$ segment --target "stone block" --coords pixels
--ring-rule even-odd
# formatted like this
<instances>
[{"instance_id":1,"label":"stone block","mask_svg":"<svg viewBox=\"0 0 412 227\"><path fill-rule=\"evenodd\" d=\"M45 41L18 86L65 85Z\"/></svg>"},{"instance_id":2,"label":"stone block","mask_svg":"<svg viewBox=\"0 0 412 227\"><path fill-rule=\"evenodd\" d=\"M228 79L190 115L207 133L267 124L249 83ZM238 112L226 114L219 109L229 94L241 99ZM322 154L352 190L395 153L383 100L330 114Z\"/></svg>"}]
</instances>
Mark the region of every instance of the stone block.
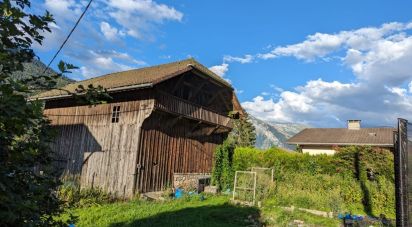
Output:
<instances>
[{"instance_id":1,"label":"stone block","mask_svg":"<svg viewBox=\"0 0 412 227\"><path fill-rule=\"evenodd\" d=\"M206 186L205 185L204 190L205 193L216 194L218 193L218 189L217 186Z\"/></svg>"}]
</instances>

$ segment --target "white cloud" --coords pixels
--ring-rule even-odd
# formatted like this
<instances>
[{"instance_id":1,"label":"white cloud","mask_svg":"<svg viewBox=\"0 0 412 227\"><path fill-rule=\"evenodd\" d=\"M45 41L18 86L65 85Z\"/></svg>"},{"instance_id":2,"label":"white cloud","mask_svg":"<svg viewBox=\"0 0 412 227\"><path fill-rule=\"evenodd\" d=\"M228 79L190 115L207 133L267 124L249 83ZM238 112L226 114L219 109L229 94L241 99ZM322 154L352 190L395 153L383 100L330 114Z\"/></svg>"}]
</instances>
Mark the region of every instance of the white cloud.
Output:
<instances>
[{"instance_id":1,"label":"white cloud","mask_svg":"<svg viewBox=\"0 0 412 227\"><path fill-rule=\"evenodd\" d=\"M222 77L224 77L226 73L229 69L229 65L227 63L223 63L220 65L216 65L209 68L211 71Z\"/></svg>"},{"instance_id":2,"label":"white cloud","mask_svg":"<svg viewBox=\"0 0 412 227\"><path fill-rule=\"evenodd\" d=\"M154 37L152 33L156 31L157 27L167 21L174 21L181 22L183 18L183 13L177 10L173 7L150 0L101 0L99 1L94 1L89 10L86 17L82 19L82 22L77 30L83 29L89 33L88 29L84 29L85 24L90 24L97 25L106 38L112 40L117 35L124 36L128 35L140 39L151 39ZM85 2L76 0L45 0L43 7L51 12L56 18L59 24L70 24L70 29L73 25L73 22L77 20L85 6ZM117 25L113 26L115 22Z\"/></svg>"},{"instance_id":3,"label":"white cloud","mask_svg":"<svg viewBox=\"0 0 412 227\"><path fill-rule=\"evenodd\" d=\"M284 111L280 111L282 107L282 102L276 102L271 98L267 100L266 100L261 96L257 96L251 101L243 102L242 105L245 110L254 116L266 120L270 121L285 122L289 122L293 120L288 117L289 116L284 115Z\"/></svg>"},{"instance_id":4,"label":"white cloud","mask_svg":"<svg viewBox=\"0 0 412 227\"><path fill-rule=\"evenodd\" d=\"M111 57L107 57L99 55L92 53L96 57L89 59L87 66L82 66L80 69L82 74L85 78L89 78L99 76L108 73L122 71L133 69L130 66L116 62Z\"/></svg>"},{"instance_id":5,"label":"white cloud","mask_svg":"<svg viewBox=\"0 0 412 227\"><path fill-rule=\"evenodd\" d=\"M109 0L108 5L121 11L126 12L136 13L152 20L159 22L166 20L174 20L181 21L183 14L175 9L164 4L159 4L154 1L150 0Z\"/></svg>"},{"instance_id":6,"label":"white cloud","mask_svg":"<svg viewBox=\"0 0 412 227\"><path fill-rule=\"evenodd\" d=\"M282 92L285 90L283 89L282 88L277 86L273 84L269 84L271 85L269 86L277 92Z\"/></svg>"},{"instance_id":7,"label":"white cloud","mask_svg":"<svg viewBox=\"0 0 412 227\"><path fill-rule=\"evenodd\" d=\"M226 63L222 63L221 65L217 65L210 67L209 66L209 71L210 70L224 79L228 82L231 83L231 80L227 78L225 78L225 75L229 69L229 65Z\"/></svg>"},{"instance_id":8,"label":"white cloud","mask_svg":"<svg viewBox=\"0 0 412 227\"><path fill-rule=\"evenodd\" d=\"M102 50L94 52L93 50L91 53L94 53L94 56L102 56L122 60L131 64L142 65L146 65L147 63L141 60L134 59L134 58L127 53L119 52L113 50L109 51L103 50Z\"/></svg>"},{"instance_id":9,"label":"white cloud","mask_svg":"<svg viewBox=\"0 0 412 227\"><path fill-rule=\"evenodd\" d=\"M241 94L244 93L244 90L239 90L235 89L235 93L237 94Z\"/></svg>"},{"instance_id":10,"label":"white cloud","mask_svg":"<svg viewBox=\"0 0 412 227\"><path fill-rule=\"evenodd\" d=\"M138 50L135 46L130 46L129 42L126 50L130 53L121 53L113 50L125 49L126 43L126 38L133 38L153 40L154 35L158 30L161 25L168 21L182 22L183 13L170 6L150 0L99 0L93 2L87 13L65 46L59 57L68 62L73 63L82 68L76 72L81 74L86 77L97 76L105 73L139 67L147 63L138 59L134 59L131 55ZM55 16L56 24L51 24L52 33L44 32L45 39L42 45L34 45L35 51L48 52L54 52L61 44L66 37L68 32L73 26L86 6L87 1L79 0L45 0L43 4L36 5L35 10L40 11L48 10ZM72 76L78 78L75 72ZM44 61L50 60L48 59L41 59Z\"/></svg>"},{"instance_id":11,"label":"white cloud","mask_svg":"<svg viewBox=\"0 0 412 227\"><path fill-rule=\"evenodd\" d=\"M224 56L224 62L238 62L242 64L249 63L251 63L253 61L254 57L252 55L246 54L248 55L244 55L244 57L235 57L228 55Z\"/></svg>"},{"instance_id":12,"label":"white cloud","mask_svg":"<svg viewBox=\"0 0 412 227\"><path fill-rule=\"evenodd\" d=\"M385 87L388 91L399 96L404 97L406 95L407 91L405 88L395 87Z\"/></svg>"},{"instance_id":13,"label":"white cloud","mask_svg":"<svg viewBox=\"0 0 412 227\"><path fill-rule=\"evenodd\" d=\"M126 53L122 53L114 51L96 51L90 50L80 55L72 56L75 58L83 62L84 64L79 70L83 77L88 78L94 77L114 72L123 71L139 67L146 64L144 61L140 61L135 59Z\"/></svg>"},{"instance_id":14,"label":"white cloud","mask_svg":"<svg viewBox=\"0 0 412 227\"><path fill-rule=\"evenodd\" d=\"M411 23L395 23L384 24L379 27L368 27L350 31L343 31L333 34L317 33L309 36L301 43L275 47L269 52L255 55L259 58L267 59L291 56L309 63L318 59L324 60L329 64L334 63L325 59L336 59L351 70L356 79L349 83L345 83L338 81L310 80L305 85L296 87L293 91L284 91L279 89L280 94L277 100L271 98L266 99L261 96L242 104L251 114L267 120L306 123L318 126L344 126L344 121L351 118L362 119L370 125L394 125L397 117L403 117L412 119L412 63L412 36L407 33L412 29Z\"/></svg>"},{"instance_id":15,"label":"white cloud","mask_svg":"<svg viewBox=\"0 0 412 227\"><path fill-rule=\"evenodd\" d=\"M358 110L355 107L356 100L352 103L352 98L356 98L356 94L351 94L350 91L359 88L354 84L344 84L337 82L328 82L318 79L319 80L309 81L303 86L298 87L293 91L284 91L280 93L279 99L275 100L273 98L265 99L261 96L258 96L251 101L242 103L242 105L248 112L257 117L265 120L279 122L298 122L313 125L328 126L337 124L336 119L339 119L343 114L343 119L347 119L345 116L357 117L354 113ZM349 94L349 97L345 96Z\"/></svg>"},{"instance_id":16,"label":"white cloud","mask_svg":"<svg viewBox=\"0 0 412 227\"><path fill-rule=\"evenodd\" d=\"M172 7L168 6L164 4L159 4L154 1L150 0L108 0L107 4L109 7L108 14L121 26L125 29L127 34L135 38L142 39L150 37L149 31L157 24L161 24L167 21L176 21L180 22L183 17L183 13L179 11Z\"/></svg>"},{"instance_id":17,"label":"white cloud","mask_svg":"<svg viewBox=\"0 0 412 227\"><path fill-rule=\"evenodd\" d=\"M49 10L56 20L56 23L50 23L49 26L52 32L44 32L42 34L45 38L42 46L35 43L33 47L37 50L45 51L54 50L58 48L66 37L67 36L67 32L73 25L78 18L81 13L82 5L73 0L45 0L44 4L41 6L45 9L40 10ZM79 34L75 32L71 38Z\"/></svg>"},{"instance_id":18,"label":"white cloud","mask_svg":"<svg viewBox=\"0 0 412 227\"><path fill-rule=\"evenodd\" d=\"M117 28L111 26L109 23L105 22L101 22L100 25L100 29L104 36L109 40L113 40L117 39L117 36L120 35Z\"/></svg>"},{"instance_id":19,"label":"white cloud","mask_svg":"<svg viewBox=\"0 0 412 227\"><path fill-rule=\"evenodd\" d=\"M378 28L370 27L349 31L344 31L334 34L317 33L307 36L306 40L300 43L284 46L277 46L269 52L256 55L261 59L268 59L285 56L291 56L307 61L312 61L317 58L321 58L339 50L342 48L358 50L362 52L370 50L377 47L376 44L383 40L392 41L403 38L396 33L410 29L408 24L396 23L387 23ZM396 37L392 35L397 34Z\"/></svg>"},{"instance_id":20,"label":"white cloud","mask_svg":"<svg viewBox=\"0 0 412 227\"><path fill-rule=\"evenodd\" d=\"M282 56L293 56L299 59L303 59L308 61L312 61L317 57L322 57L339 47L342 43L343 39L339 36L332 35L319 33L308 36L306 41L298 44L290 45L283 47L277 47L269 53L261 54L257 56L263 59L268 59L277 57Z\"/></svg>"},{"instance_id":21,"label":"white cloud","mask_svg":"<svg viewBox=\"0 0 412 227\"><path fill-rule=\"evenodd\" d=\"M81 13L81 9L83 8L82 4L79 3L74 0L45 0L45 8L50 11L56 16L60 18L63 18L68 19L72 21L75 21Z\"/></svg>"}]
</instances>

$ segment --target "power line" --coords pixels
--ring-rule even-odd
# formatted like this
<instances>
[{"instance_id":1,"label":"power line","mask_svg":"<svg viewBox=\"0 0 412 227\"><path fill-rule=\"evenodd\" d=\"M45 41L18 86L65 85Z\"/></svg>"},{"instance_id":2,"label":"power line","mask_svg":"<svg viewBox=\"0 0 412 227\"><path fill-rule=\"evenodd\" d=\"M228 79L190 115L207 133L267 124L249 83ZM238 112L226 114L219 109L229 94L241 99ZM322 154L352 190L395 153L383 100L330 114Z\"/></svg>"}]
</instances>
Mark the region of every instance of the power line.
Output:
<instances>
[{"instance_id":1,"label":"power line","mask_svg":"<svg viewBox=\"0 0 412 227\"><path fill-rule=\"evenodd\" d=\"M74 26L71 30L70 32L64 41L61 45L60 47L51 60L48 64L46 68L44 69L43 74L50 68L50 66L62 49L74 31L83 17L86 12L90 6L93 0L90 0L89 2L80 16L76 22Z\"/></svg>"}]
</instances>

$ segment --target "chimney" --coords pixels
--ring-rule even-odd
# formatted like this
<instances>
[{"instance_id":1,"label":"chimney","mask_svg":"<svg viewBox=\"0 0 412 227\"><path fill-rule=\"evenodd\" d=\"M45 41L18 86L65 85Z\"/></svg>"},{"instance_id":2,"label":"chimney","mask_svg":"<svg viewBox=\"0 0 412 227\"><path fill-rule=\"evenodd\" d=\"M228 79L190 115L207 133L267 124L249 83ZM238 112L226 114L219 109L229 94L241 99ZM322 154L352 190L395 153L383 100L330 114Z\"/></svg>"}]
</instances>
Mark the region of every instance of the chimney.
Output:
<instances>
[{"instance_id":1,"label":"chimney","mask_svg":"<svg viewBox=\"0 0 412 227\"><path fill-rule=\"evenodd\" d=\"M360 128L360 124L361 120L349 120L348 119L347 124L348 129L355 130L359 130Z\"/></svg>"}]
</instances>

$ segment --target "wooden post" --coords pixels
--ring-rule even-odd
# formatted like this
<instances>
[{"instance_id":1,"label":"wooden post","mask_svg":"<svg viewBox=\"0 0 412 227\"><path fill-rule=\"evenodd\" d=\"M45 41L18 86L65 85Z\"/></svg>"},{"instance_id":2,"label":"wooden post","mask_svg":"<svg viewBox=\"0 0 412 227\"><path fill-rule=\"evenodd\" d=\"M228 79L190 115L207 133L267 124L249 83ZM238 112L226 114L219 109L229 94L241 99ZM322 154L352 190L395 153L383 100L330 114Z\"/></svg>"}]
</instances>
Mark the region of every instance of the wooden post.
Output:
<instances>
[{"instance_id":1,"label":"wooden post","mask_svg":"<svg viewBox=\"0 0 412 227\"><path fill-rule=\"evenodd\" d=\"M274 182L274 169L272 167L271 176L272 174L271 179L272 177L272 182Z\"/></svg>"},{"instance_id":2,"label":"wooden post","mask_svg":"<svg viewBox=\"0 0 412 227\"><path fill-rule=\"evenodd\" d=\"M235 196L236 190L237 179L238 171L236 171L235 174L234 188L233 191L232 200L235 200Z\"/></svg>"},{"instance_id":3,"label":"wooden post","mask_svg":"<svg viewBox=\"0 0 412 227\"><path fill-rule=\"evenodd\" d=\"M256 186L257 176L256 172L251 172L254 173L254 182L253 197L253 205L255 205L256 199Z\"/></svg>"}]
</instances>

